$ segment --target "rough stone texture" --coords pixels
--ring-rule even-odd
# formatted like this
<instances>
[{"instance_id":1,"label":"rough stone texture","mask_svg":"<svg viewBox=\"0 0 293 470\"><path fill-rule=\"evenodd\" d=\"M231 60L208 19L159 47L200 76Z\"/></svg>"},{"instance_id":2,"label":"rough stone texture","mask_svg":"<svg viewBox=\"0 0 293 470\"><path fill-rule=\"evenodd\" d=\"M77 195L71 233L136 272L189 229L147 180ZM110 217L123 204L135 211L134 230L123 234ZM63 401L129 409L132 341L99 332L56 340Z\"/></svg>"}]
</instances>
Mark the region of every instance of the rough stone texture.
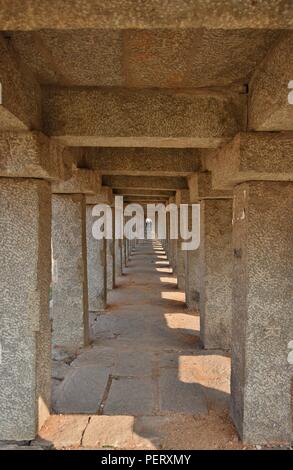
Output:
<instances>
[{"instance_id":1,"label":"rough stone texture","mask_svg":"<svg viewBox=\"0 0 293 470\"><path fill-rule=\"evenodd\" d=\"M287 361L289 341L293 339L292 306L292 256L293 182L251 182L237 186L235 190L233 241L234 254L232 359L232 417L242 438L245 442L262 443L277 441L286 442L292 441L292 366Z\"/></svg>"},{"instance_id":2,"label":"rough stone texture","mask_svg":"<svg viewBox=\"0 0 293 470\"><path fill-rule=\"evenodd\" d=\"M136 0L120 0L109 3L101 0L82 0L66 1L61 4L58 0L52 0L49 5L41 0L24 0L12 3L7 0L1 0L1 10L0 25L2 30L11 30L66 29L107 28L111 29L142 28L204 28L227 29L258 28L289 28L293 27L292 14L292 3L288 0L278 0L274 1L266 0L259 3L253 3L249 0L245 0L236 3L231 0L212 0L208 2L200 0L187 0L183 2L179 0L163 3L153 0L139 4L139 9Z\"/></svg>"},{"instance_id":3,"label":"rough stone texture","mask_svg":"<svg viewBox=\"0 0 293 470\"><path fill-rule=\"evenodd\" d=\"M55 449L59 449L71 447L78 447L81 443L83 434L88 424L89 420L89 416L83 415L61 415L57 416L52 416L39 433L40 437L46 441L53 441Z\"/></svg>"},{"instance_id":4,"label":"rough stone texture","mask_svg":"<svg viewBox=\"0 0 293 470\"><path fill-rule=\"evenodd\" d=\"M106 246L106 239L99 240L95 239L92 232L93 223L95 219L92 215L93 205L86 205L86 220L87 242L87 259L88 281L88 293L89 311L98 311L106 309L106 287L107 279Z\"/></svg>"},{"instance_id":5,"label":"rough stone texture","mask_svg":"<svg viewBox=\"0 0 293 470\"><path fill-rule=\"evenodd\" d=\"M80 193L89 194L95 194L101 192L101 177L95 172L91 170L80 168L75 168L73 171L72 177L66 181L52 184L52 192L56 194L82 194Z\"/></svg>"},{"instance_id":6,"label":"rough stone texture","mask_svg":"<svg viewBox=\"0 0 293 470\"><path fill-rule=\"evenodd\" d=\"M120 449L124 445L129 443L133 438L134 416L119 416L92 416L89 424L84 434L82 443L85 448L105 448L109 446Z\"/></svg>"},{"instance_id":7,"label":"rough stone texture","mask_svg":"<svg viewBox=\"0 0 293 470\"><path fill-rule=\"evenodd\" d=\"M176 249L177 257L176 267L177 281L177 285L179 289L184 290L185 290L185 251L181 249L181 245L182 241L183 240L179 239L177 241L177 251Z\"/></svg>"},{"instance_id":8,"label":"rough stone texture","mask_svg":"<svg viewBox=\"0 0 293 470\"><path fill-rule=\"evenodd\" d=\"M0 440L29 440L34 438L37 431L48 416L50 407L50 381L51 371L50 344L51 328L48 309L49 301L49 290L51 274L50 247L51 197L50 185L44 181L24 179L0 178L0 218L1 232L0 255L1 260L0 281L2 293L0 300L1 360L0 369Z\"/></svg>"},{"instance_id":9,"label":"rough stone texture","mask_svg":"<svg viewBox=\"0 0 293 470\"><path fill-rule=\"evenodd\" d=\"M50 180L66 180L70 178L72 174L73 159L69 151L39 132L2 132L0 135L0 176L9 177L39 178Z\"/></svg>"},{"instance_id":10,"label":"rough stone texture","mask_svg":"<svg viewBox=\"0 0 293 470\"><path fill-rule=\"evenodd\" d=\"M293 59L292 55L293 41L293 31L289 31L284 33L279 42L270 50L265 59L256 70L250 83L249 108L248 123L250 129L261 131L293 131L293 106L289 104L288 99L289 90L288 86L293 76Z\"/></svg>"},{"instance_id":11,"label":"rough stone texture","mask_svg":"<svg viewBox=\"0 0 293 470\"><path fill-rule=\"evenodd\" d=\"M185 176L199 170L201 152L197 149L171 149L149 148L119 148L92 148L87 151L86 156L86 165L104 175L116 175L120 174L136 176L138 175L173 176Z\"/></svg>"},{"instance_id":12,"label":"rough stone texture","mask_svg":"<svg viewBox=\"0 0 293 470\"><path fill-rule=\"evenodd\" d=\"M122 274L122 240L118 239L115 239L114 242L115 263L115 284L117 279L117 278L121 276Z\"/></svg>"},{"instance_id":13,"label":"rough stone texture","mask_svg":"<svg viewBox=\"0 0 293 470\"><path fill-rule=\"evenodd\" d=\"M86 89L78 88L46 87L43 92L44 128L47 134L55 137L66 145L73 146L107 146L198 147L217 147L219 143L226 141L238 132L245 129L246 122L246 96L237 94L216 92L210 94L189 90L174 91L170 90L118 89L90 87Z\"/></svg>"},{"instance_id":14,"label":"rough stone texture","mask_svg":"<svg viewBox=\"0 0 293 470\"><path fill-rule=\"evenodd\" d=\"M114 288L115 282L115 267L114 262L115 264L114 257L114 244L113 240L106 240L106 245L107 245L106 249L107 259L107 289L110 290Z\"/></svg>"},{"instance_id":15,"label":"rough stone texture","mask_svg":"<svg viewBox=\"0 0 293 470\"><path fill-rule=\"evenodd\" d=\"M291 134L282 133L256 132L258 133L240 133L234 138L232 142L223 147L220 151L215 153L210 163L212 171L212 182L213 188L220 189L231 189L235 184L251 180L293 181L292 152L293 140Z\"/></svg>"},{"instance_id":16,"label":"rough stone texture","mask_svg":"<svg viewBox=\"0 0 293 470\"><path fill-rule=\"evenodd\" d=\"M110 186L116 189L131 189L135 188L140 189L149 189L158 190L162 189L174 191L178 189L188 189L186 178L182 177L160 177L142 176L138 177L130 176L103 176L103 184Z\"/></svg>"},{"instance_id":17,"label":"rough stone texture","mask_svg":"<svg viewBox=\"0 0 293 470\"><path fill-rule=\"evenodd\" d=\"M165 197L169 198L175 195L175 191L170 191L162 189L143 189L129 188L127 189L115 189L114 191L114 195L133 196L144 196L148 197L149 196L153 197L154 196Z\"/></svg>"},{"instance_id":18,"label":"rough stone texture","mask_svg":"<svg viewBox=\"0 0 293 470\"><path fill-rule=\"evenodd\" d=\"M85 414L90 413L97 413L102 400L108 377L108 370L102 367L98 364L92 365L83 364L82 367L72 367L69 373L59 387L54 405L55 412L64 414L79 413Z\"/></svg>"},{"instance_id":19,"label":"rough stone texture","mask_svg":"<svg viewBox=\"0 0 293 470\"><path fill-rule=\"evenodd\" d=\"M6 130L20 131L34 129L40 130L42 126L41 107L41 92L40 87L30 70L21 63L17 55L11 46L0 33L0 81L2 88L2 98L0 106L0 127L1 131Z\"/></svg>"},{"instance_id":20,"label":"rough stone texture","mask_svg":"<svg viewBox=\"0 0 293 470\"><path fill-rule=\"evenodd\" d=\"M232 198L232 191L226 190L217 190L212 187L212 173L207 171L204 172L199 172L194 174L188 178L188 182L190 198L190 203L195 203L203 199L209 199L209 198L213 199L218 198L222 199L228 197Z\"/></svg>"},{"instance_id":21,"label":"rough stone texture","mask_svg":"<svg viewBox=\"0 0 293 470\"><path fill-rule=\"evenodd\" d=\"M90 205L91 204L106 204L111 205L113 201L113 193L112 188L106 186L102 186L100 191L98 194L92 195L88 195L86 198L86 203Z\"/></svg>"},{"instance_id":22,"label":"rough stone texture","mask_svg":"<svg viewBox=\"0 0 293 470\"><path fill-rule=\"evenodd\" d=\"M200 317L201 328L200 336L205 349L216 348L229 349L231 342L232 300L232 268L233 264L232 241L232 200L227 199L201 200L201 223L200 246Z\"/></svg>"},{"instance_id":23,"label":"rough stone texture","mask_svg":"<svg viewBox=\"0 0 293 470\"><path fill-rule=\"evenodd\" d=\"M53 300L52 307L53 329L53 346L62 347L69 350L74 350L85 345L88 341L88 330L89 326L88 317L87 267L86 228L86 215L85 196L80 194L60 194L52 196L52 235L53 257L53 281L52 292Z\"/></svg>"},{"instance_id":24,"label":"rough stone texture","mask_svg":"<svg viewBox=\"0 0 293 470\"><path fill-rule=\"evenodd\" d=\"M193 311L197 311L199 309L200 289L200 252L199 248L196 250L189 250L185 251L185 287L186 303L188 308Z\"/></svg>"},{"instance_id":25,"label":"rough stone texture","mask_svg":"<svg viewBox=\"0 0 293 470\"><path fill-rule=\"evenodd\" d=\"M174 88L191 87L222 86L234 84L240 89L242 83L250 77L255 67L263 59L272 43L279 35L279 31L257 30L189 30L137 30L132 29L124 31L89 29L91 30L66 31L50 30L29 32L19 31L12 34L12 44L26 64L31 68L42 84L48 84L66 86L113 86ZM234 54L236 48L238 53Z\"/></svg>"}]
</instances>

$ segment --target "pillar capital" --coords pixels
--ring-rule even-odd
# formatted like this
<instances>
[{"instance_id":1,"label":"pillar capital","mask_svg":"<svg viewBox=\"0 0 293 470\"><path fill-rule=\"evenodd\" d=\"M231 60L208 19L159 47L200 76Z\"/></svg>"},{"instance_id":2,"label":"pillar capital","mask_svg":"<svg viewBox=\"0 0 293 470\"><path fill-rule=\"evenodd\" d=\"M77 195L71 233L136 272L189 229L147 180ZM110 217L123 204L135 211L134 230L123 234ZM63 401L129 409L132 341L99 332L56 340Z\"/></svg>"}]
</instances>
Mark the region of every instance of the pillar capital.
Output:
<instances>
[{"instance_id":1,"label":"pillar capital","mask_svg":"<svg viewBox=\"0 0 293 470\"><path fill-rule=\"evenodd\" d=\"M212 187L212 173L207 171L205 172L195 173L188 178L188 182L190 195L190 203L196 203L201 200L208 199L221 199L232 198L232 193L228 190L217 190Z\"/></svg>"},{"instance_id":2,"label":"pillar capital","mask_svg":"<svg viewBox=\"0 0 293 470\"><path fill-rule=\"evenodd\" d=\"M49 138L42 133L37 131L29 132L17 132L8 131L0 133L0 177L29 178L33 178L49 180L53 181L66 180L70 178L72 174L73 158L69 150L55 141Z\"/></svg>"},{"instance_id":3,"label":"pillar capital","mask_svg":"<svg viewBox=\"0 0 293 470\"><path fill-rule=\"evenodd\" d=\"M210 163L212 170L212 185L213 189L231 189L237 184L248 181L259 181L263 180L272 181L293 181L292 155L293 137L288 133L250 132L252 133L240 133L228 144L214 154Z\"/></svg>"},{"instance_id":4,"label":"pillar capital","mask_svg":"<svg viewBox=\"0 0 293 470\"><path fill-rule=\"evenodd\" d=\"M70 179L66 181L57 183L52 185L52 192L56 194L91 194L93 195L99 193L101 190L101 177L95 171L87 169L79 168L75 168Z\"/></svg>"},{"instance_id":5,"label":"pillar capital","mask_svg":"<svg viewBox=\"0 0 293 470\"><path fill-rule=\"evenodd\" d=\"M176 191L175 200L176 205L178 206L181 204L189 204L190 202L190 191L187 189L183 190L178 190Z\"/></svg>"},{"instance_id":6,"label":"pillar capital","mask_svg":"<svg viewBox=\"0 0 293 470\"><path fill-rule=\"evenodd\" d=\"M113 202L113 193L112 188L111 188L107 186L101 186L101 189L99 193L94 195L87 195L86 199L86 203L87 205L106 204L111 205Z\"/></svg>"}]
</instances>

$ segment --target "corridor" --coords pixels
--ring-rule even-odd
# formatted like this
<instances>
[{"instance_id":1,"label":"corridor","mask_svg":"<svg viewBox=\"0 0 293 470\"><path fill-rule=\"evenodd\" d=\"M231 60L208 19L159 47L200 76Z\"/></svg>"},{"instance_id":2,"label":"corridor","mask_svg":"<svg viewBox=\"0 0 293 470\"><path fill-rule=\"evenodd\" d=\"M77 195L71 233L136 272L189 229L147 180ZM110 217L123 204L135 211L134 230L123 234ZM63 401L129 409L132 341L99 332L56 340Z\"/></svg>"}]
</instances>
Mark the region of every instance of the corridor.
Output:
<instances>
[{"instance_id":1,"label":"corridor","mask_svg":"<svg viewBox=\"0 0 293 470\"><path fill-rule=\"evenodd\" d=\"M86 348L68 365L68 359L53 362L53 414L39 434L44 439L52 443L57 448L74 448L161 449L242 448L229 417L230 359L221 351L204 351L199 344L199 317L185 308L185 294L177 288L177 279L173 274L161 243L157 241L140 241L132 253L122 276L118 278L117 287L109 292L109 305L105 311L91 318L92 344Z\"/></svg>"}]
</instances>

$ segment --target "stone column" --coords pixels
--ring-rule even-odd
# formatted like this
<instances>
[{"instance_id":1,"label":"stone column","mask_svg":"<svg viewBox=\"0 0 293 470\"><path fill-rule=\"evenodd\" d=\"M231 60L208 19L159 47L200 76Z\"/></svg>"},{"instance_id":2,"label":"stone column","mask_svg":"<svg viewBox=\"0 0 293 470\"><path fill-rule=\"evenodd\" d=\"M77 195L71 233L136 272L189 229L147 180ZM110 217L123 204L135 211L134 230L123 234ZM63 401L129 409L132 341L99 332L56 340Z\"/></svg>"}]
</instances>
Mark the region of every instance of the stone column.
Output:
<instances>
[{"instance_id":1,"label":"stone column","mask_svg":"<svg viewBox=\"0 0 293 470\"><path fill-rule=\"evenodd\" d=\"M52 239L54 270L53 281L53 302L52 307L53 329L53 347L58 348L63 348L70 351L74 351L87 344L89 335L87 277L86 219L86 206L84 194L53 194L52 201Z\"/></svg>"},{"instance_id":2,"label":"stone column","mask_svg":"<svg viewBox=\"0 0 293 470\"><path fill-rule=\"evenodd\" d=\"M184 290L185 288L185 251L181 249L181 245L182 241L179 237L179 239L177 242L177 260L176 264L177 282L178 289Z\"/></svg>"},{"instance_id":3,"label":"stone column","mask_svg":"<svg viewBox=\"0 0 293 470\"><path fill-rule=\"evenodd\" d=\"M116 239L114 243L115 255L115 281L117 281L117 278L121 276L122 274L122 240L120 239Z\"/></svg>"},{"instance_id":4,"label":"stone column","mask_svg":"<svg viewBox=\"0 0 293 470\"><path fill-rule=\"evenodd\" d=\"M260 443L273 442L292 442L292 388L293 366L289 364L288 356L293 338L292 295L293 277L292 273L293 257L293 182L270 182L245 182L236 187L234 193L233 238L234 260L233 302L232 365L232 418L244 442Z\"/></svg>"},{"instance_id":5,"label":"stone column","mask_svg":"<svg viewBox=\"0 0 293 470\"><path fill-rule=\"evenodd\" d=\"M112 290L114 287L114 278L115 274L114 269L115 269L114 264L114 244L113 240L106 240L107 250L107 290Z\"/></svg>"},{"instance_id":6,"label":"stone column","mask_svg":"<svg viewBox=\"0 0 293 470\"><path fill-rule=\"evenodd\" d=\"M51 356L51 327L49 317L49 291L51 276L51 189L49 183L40 179L16 178L0 178L0 230L1 234L0 251L1 266L0 273L1 294L0 299L0 341L1 351L0 374L0 440L28 440L33 439L49 414L50 406ZM25 160L27 146L21 149ZM10 156L15 153L10 151Z\"/></svg>"},{"instance_id":7,"label":"stone column","mask_svg":"<svg viewBox=\"0 0 293 470\"><path fill-rule=\"evenodd\" d=\"M115 208L113 205L112 210L112 238L111 240L107 240L107 288L108 290L112 290L115 286Z\"/></svg>"},{"instance_id":8,"label":"stone column","mask_svg":"<svg viewBox=\"0 0 293 470\"><path fill-rule=\"evenodd\" d=\"M199 252L200 248L193 250L185 250L185 287L186 305L190 311L199 311L199 302L200 280L200 259ZM188 210L188 216L189 232L193 231L193 236L195 236L196 227L192 227L192 205L189 205Z\"/></svg>"},{"instance_id":9,"label":"stone column","mask_svg":"<svg viewBox=\"0 0 293 470\"><path fill-rule=\"evenodd\" d=\"M97 240L93 236L92 231L93 221L92 210L94 206L88 204L86 207L87 215L86 213L87 227L87 266L88 288L88 294L89 312L97 312L105 310L106 306L106 239Z\"/></svg>"},{"instance_id":10,"label":"stone column","mask_svg":"<svg viewBox=\"0 0 293 470\"><path fill-rule=\"evenodd\" d=\"M189 310L194 311L199 311L200 287L200 248L196 249L185 252L185 283L186 303Z\"/></svg>"},{"instance_id":11,"label":"stone column","mask_svg":"<svg viewBox=\"0 0 293 470\"><path fill-rule=\"evenodd\" d=\"M52 186L53 195L52 200L52 241L54 270L52 296L53 340L53 352L59 348L74 352L79 348L88 344L89 334L88 299L86 214L86 194L97 194L101 189L101 177L93 171L86 169L75 169L70 179Z\"/></svg>"},{"instance_id":12,"label":"stone column","mask_svg":"<svg viewBox=\"0 0 293 470\"><path fill-rule=\"evenodd\" d=\"M201 226L200 249L200 316L201 328L200 337L205 349L221 348L226 349L230 349L231 339L232 303L232 267L233 263L232 248L232 199L207 199L201 201Z\"/></svg>"}]
</instances>

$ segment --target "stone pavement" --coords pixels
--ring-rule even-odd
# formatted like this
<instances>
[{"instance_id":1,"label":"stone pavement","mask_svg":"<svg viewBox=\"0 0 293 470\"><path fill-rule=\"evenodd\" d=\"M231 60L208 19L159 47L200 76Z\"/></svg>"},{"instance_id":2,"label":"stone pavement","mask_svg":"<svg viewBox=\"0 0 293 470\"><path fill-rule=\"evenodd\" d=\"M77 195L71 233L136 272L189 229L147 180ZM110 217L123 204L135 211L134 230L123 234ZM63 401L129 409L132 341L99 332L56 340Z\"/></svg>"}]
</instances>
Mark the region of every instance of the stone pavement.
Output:
<instances>
[{"instance_id":1,"label":"stone pavement","mask_svg":"<svg viewBox=\"0 0 293 470\"><path fill-rule=\"evenodd\" d=\"M118 282L118 288L111 291L108 309L92 320L92 344L83 350L70 365L63 361L53 361L53 410L55 414L50 417L40 434L43 439L53 443L56 448L77 448L81 446L88 448L185 448L226 447L238 445L238 439L228 416L229 394L230 360L226 353L219 351L205 351L201 349L199 338L199 317L185 309L185 294L177 289L176 283L161 243L148 241L138 244ZM209 443L205 442L208 428L213 433Z\"/></svg>"}]
</instances>

